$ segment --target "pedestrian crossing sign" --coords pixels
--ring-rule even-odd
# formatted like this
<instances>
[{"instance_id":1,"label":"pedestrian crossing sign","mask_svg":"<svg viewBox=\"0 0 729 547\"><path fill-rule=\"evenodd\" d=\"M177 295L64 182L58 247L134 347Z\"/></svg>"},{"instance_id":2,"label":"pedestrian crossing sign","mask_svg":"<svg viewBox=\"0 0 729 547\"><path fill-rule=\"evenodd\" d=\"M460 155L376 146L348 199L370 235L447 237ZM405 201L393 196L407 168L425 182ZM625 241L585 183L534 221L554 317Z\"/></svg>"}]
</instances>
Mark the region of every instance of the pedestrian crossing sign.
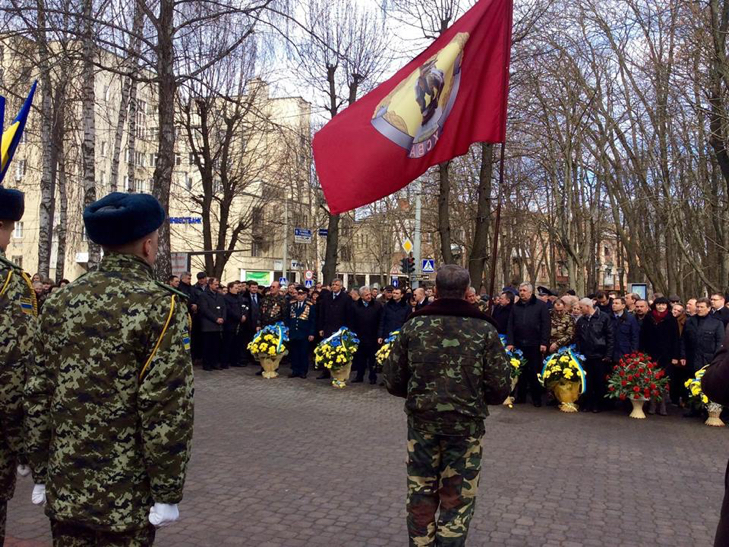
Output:
<instances>
[{"instance_id":1,"label":"pedestrian crossing sign","mask_svg":"<svg viewBox=\"0 0 729 547\"><path fill-rule=\"evenodd\" d=\"M312 288L314 283L312 279L306 279L305 282L305 287L310 288Z\"/></svg>"},{"instance_id":2,"label":"pedestrian crossing sign","mask_svg":"<svg viewBox=\"0 0 729 547\"><path fill-rule=\"evenodd\" d=\"M422 266L421 271L424 273L434 273L435 271L435 263L434 259L423 259L422 262Z\"/></svg>"}]
</instances>

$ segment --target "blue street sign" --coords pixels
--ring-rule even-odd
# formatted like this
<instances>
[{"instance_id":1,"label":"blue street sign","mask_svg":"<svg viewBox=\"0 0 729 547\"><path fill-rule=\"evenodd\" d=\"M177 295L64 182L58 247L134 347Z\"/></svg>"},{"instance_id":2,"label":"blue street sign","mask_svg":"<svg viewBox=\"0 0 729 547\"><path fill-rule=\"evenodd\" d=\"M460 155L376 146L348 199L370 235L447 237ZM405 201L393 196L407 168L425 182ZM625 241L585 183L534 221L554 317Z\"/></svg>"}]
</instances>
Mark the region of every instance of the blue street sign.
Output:
<instances>
[{"instance_id":1,"label":"blue street sign","mask_svg":"<svg viewBox=\"0 0 729 547\"><path fill-rule=\"evenodd\" d=\"M310 288L312 288L314 285L314 283L312 279L309 279L305 280L305 287Z\"/></svg>"},{"instance_id":2,"label":"blue street sign","mask_svg":"<svg viewBox=\"0 0 729 547\"><path fill-rule=\"evenodd\" d=\"M287 278L285 277L280 277L279 280L280 285L287 285L288 283Z\"/></svg>"},{"instance_id":3,"label":"blue street sign","mask_svg":"<svg viewBox=\"0 0 729 547\"><path fill-rule=\"evenodd\" d=\"M391 285L394 287L398 287L399 285L399 279L396 277L391 277Z\"/></svg>"},{"instance_id":4,"label":"blue street sign","mask_svg":"<svg viewBox=\"0 0 729 547\"><path fill-rule=\"evenodd\" d=\"M424 273L434 273L435 271L435 263L434 259L424 259L420 262L422 262L422 266L421 271Z\"/></svg>"},{"instance_id":5,"label":"blue street sign","mask_svg":"<svg viewBox=\"0 0 729 547\"><path fill-rule=\"evenodd\" d=\"M328 234L328 229L325 229L322 228L318 229L318 235L322 237L326 237Z\"/></svg>"}]
</instances>

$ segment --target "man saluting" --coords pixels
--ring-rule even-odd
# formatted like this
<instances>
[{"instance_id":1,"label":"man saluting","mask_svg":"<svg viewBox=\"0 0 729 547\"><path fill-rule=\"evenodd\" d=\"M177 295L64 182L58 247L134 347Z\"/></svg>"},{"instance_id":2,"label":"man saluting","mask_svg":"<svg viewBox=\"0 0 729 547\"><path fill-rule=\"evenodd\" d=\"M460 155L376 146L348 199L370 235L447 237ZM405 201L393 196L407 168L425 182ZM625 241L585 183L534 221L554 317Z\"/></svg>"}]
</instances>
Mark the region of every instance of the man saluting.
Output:
<instances>
[{"instance_id":1,"label":"man saluting","mask_svg":"<svg viewBox=\"0 0 729 547\"><path fill-rule=\"evenodd\" d=\"M488 404L501 404L510 392L510 376L508 360L496 329L491 320L465 300L470 284L469 271L454 265L447 265L439 268L436 279L436 302L413 313L402 328L384 365L385 382L389 393L406 398L405 410L408 416L408 483L407 524L411 545L426 546L439 545L464 546L473 512L481 465L481 443ZM440 506L440 515L436 525L436 513Z\"/></svg>"},{"instance_id":2,"label":"man saluting","mask_svg":"<svg viewBox=\"0 0 729 547\"><path fill-rule=\"evenodd\" d=\"M193 378L189 344L189 318L183 294L154 280L152 268L158 252L158 229L166 219L160 203L151 195L112 193L87 207L83 217L89 238L103 247L105 253L98 270L90 272L48 297L40 322L38 359L31 367L26 388L29 456L36 485L33 492L33 503L47 503L46 513L50 518L54 544L81 546L122 545L153 545L156 527L176 521L190 452L193 420Z\"/></svg>"}]
</instances>

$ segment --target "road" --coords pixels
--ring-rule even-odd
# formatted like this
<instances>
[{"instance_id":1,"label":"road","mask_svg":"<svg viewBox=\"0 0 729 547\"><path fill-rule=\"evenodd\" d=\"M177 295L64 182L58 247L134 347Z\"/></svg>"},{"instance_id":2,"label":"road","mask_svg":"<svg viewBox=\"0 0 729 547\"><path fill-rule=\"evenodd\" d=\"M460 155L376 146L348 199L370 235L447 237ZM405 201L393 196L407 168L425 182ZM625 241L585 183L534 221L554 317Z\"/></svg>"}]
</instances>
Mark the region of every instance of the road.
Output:
<instances>
[{"instance_id":1,"label":"road","mask_svg":"<svg viewBox=\"0 0 729 547\"><path fill-rule=\"evenodd\" d=\"M156 545L182 547L242 545L260 547L335 546L407 546L405 523L405 419L402 400L388 395L382 387L359 384L338 391L323 381L286 378L287 368L279 379L264 380L248 368L206 373L196 369L196 411L193 453L179 523L159 531ZM487 426L481 485L468 544L473 546L556 547L665 546L700 547L711 545L723 494L723 480L729 449L729 430L705 427L700 421L683 419L674 408L671 416L632 420L620 411L598 414L563 414L552 408L493 407ZM36 547L50 544L48 520L29 502L32 482L21 478L9 509L6 546Z\"/></svg>"}]
</instances>

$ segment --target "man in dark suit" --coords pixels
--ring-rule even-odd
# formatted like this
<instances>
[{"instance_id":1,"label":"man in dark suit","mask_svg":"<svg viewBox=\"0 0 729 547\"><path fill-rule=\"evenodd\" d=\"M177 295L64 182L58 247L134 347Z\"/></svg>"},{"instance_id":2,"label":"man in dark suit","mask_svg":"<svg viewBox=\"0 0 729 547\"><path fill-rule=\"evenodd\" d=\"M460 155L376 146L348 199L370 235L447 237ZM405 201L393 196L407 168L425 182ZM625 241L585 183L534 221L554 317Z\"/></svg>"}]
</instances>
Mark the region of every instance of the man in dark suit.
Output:
<instances>
[{"instance_id":1,"label":"man in dark suit","mask_svg":"<svg viewBox=\"0 0 729 547\"><path fill-rule=\"evenodd\" d=\"M289 329L290 349L292 371L288 378L306 378L308 371L308 357L310 344L314 339L316 332L316 307L307 299L309 290L303 286L298 286L296 300L291 302L288 311L286 323Z\"/></svg>"},{"instance_id":2,"label":"man in dark suit","mask_svg":"<svg viewBox=\"0 0 729 547\"><path fill-rule=\"evenodd\" d=\"M710 301L712 306L712 310L711 315L722 322L725 329L729 323L729 308L726 307L726 303L725 296L719 293L716 293L711 295Z\"/></svg>"},{"instance_id":3,"label":"man in dark suit","mask_svg":"<svg viewBox=\"0 0 729 547\"><path fill-rule=\"evenodd\" d=\"M343 288L341 279L336 279L331 283L331 292L324 292L319 299L318 304L319 308L318 325L319 334L323 339L331 335L347 324L347 313L349 312L351 304L351 299ZM330 378L330 373L326 368L316 379L325 379Z\"/></svg>"},{"instance_id":4,"label":"man in dark suit","mask_svg":"<svg viewBox=\"0 0 729 547\"><path fill-rule=\"evenodd\" d=\"M376 384L375 355L378 348L378 333L383 311L381 304L372 298L371 290L366 285L359 289L360 299L352 305L348 326L356 334L360 341L360 345L354 357L354 366L356 373L356 377L353 383L359 383L363 382L366 370L369 369L369 380L371 384Z\"/></svg>"},{"instance_id":5,"label":"man in dark suit","mask_svg":"<svg viewBox=\"0 0 729 547\"><path fill-rule=\"evenodd\" d=\"M219 280L211 277L208 281L208 288L200 297L198 302L203 342L203 369L207 371L221 369L224 326L227 314L226 304L222 294L218 293ZM223 368L228 368L225 362Z\"/></svg>"}]
</instances>

